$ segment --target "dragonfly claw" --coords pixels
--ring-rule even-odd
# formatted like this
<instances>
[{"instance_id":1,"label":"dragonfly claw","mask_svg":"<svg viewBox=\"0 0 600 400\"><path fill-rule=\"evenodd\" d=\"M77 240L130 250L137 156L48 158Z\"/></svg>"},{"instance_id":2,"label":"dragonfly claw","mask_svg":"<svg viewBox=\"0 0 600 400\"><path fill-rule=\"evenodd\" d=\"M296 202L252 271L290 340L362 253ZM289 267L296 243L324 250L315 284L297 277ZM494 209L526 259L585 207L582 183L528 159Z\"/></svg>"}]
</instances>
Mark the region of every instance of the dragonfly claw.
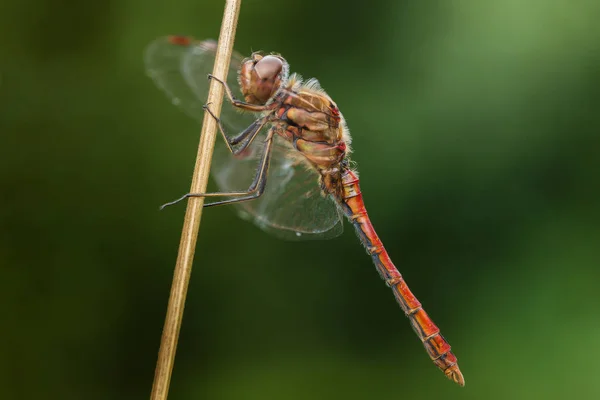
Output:
<instances>
[{"instance_id":1,"label":"dragonfly claw","mask_svg":"<svg viewBox=\"0 0 600 400\"><path fill-rule=\"evenodd\" d=\"M210 72L207 76L207 79L210 81L213 77L213 76Z\"/></svg>"}]
</instances>

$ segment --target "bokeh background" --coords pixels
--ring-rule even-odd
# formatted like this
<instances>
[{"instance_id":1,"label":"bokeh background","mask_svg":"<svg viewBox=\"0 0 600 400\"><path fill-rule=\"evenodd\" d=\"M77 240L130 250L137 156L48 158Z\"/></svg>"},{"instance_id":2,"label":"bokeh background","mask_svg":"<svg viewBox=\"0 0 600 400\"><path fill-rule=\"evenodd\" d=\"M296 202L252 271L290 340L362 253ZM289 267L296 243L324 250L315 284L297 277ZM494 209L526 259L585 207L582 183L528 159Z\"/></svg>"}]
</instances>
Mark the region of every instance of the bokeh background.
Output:
<instances>
[{"instance_id":1,"label":"bokeh background","mask_svg":"<svg viewBox=\"0 0 600 400\"><path fill-rule=\"evenodd\" d=\"M396 264L454 349L466 379L466 388L455 387L434 367L349 226L342 237L329 241L292 243L277 240L237 217L230 208L210 209L204 214L172 382L170 399L435 399L531 399L600 398L600 288L599 119L600 91L600 4L596 1L379 1L375 2L247 0L242 5L235 49L246 54L257 49L282 52L296 72L318 77L344 113L353 134L356 160L371 217ZM170 103L144 74L143 50L155 38L172 32L217 38L224 1L180 0L157 2L130 0L92 2L35 0L0 4L0 383L2 399L143 399L149 396L185 206L158 213L157 206L188 191L201 127Z\"/></svg>"}]
</instances>

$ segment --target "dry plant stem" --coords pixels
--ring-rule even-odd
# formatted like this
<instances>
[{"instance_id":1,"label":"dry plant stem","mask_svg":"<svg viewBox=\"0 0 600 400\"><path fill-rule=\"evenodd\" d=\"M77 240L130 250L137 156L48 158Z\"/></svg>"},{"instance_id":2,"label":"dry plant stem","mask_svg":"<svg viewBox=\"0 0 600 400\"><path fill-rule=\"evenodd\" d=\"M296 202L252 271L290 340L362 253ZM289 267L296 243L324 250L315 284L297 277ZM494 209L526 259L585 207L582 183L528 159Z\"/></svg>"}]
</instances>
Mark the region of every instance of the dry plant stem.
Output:
<instances>
[{"instance_id":1,"label":"dry plant stem","mask_svg":"<svg viewBox=\"0 0 600 400\"><path fill-rule=\"evenodd\" d=\"M188 201L178 255L175 268L166 317L162 335L151 395L151 400L166 400L175 357L178 339L197 238L204 202L204 197L188 198ZM227 76L234 40L241 0L226 0L224 15L219 38L213 75L224 80ZM212 155L216 137L217 123L209 114L205 112L198 151L190 192L203 194L206 190ZM220 115L223 98L223 86L213 80L210 85L208 100L214 113Z\"/></svg>"}]
</instances>

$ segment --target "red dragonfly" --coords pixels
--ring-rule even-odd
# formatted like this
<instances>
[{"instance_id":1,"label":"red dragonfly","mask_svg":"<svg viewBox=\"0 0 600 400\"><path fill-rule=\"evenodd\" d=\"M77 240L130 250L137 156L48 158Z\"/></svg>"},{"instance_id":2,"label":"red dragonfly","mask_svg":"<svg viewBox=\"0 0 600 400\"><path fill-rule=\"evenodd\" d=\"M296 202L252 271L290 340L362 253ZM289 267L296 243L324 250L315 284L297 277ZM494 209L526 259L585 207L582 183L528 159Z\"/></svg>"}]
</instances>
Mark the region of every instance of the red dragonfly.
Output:
<instances>
[{"instance_id":1,"label":"red dragonfly","mask_svg":"<svg viewBox=\"0 0 600 400\"><path fill-rule=\"evenodd\" d=\"M216 41L196 41L186 36L168 36L156 40L148 46L145 56L147 73L174 103L191 116L201 121L204 109L217 119L225 145L216 147L213 159L213 175L221 191L214 193L188 193L181 198L164 206L171 205L190 197L225 197L204 207L236 203L240 215L251 220L262 229L288 239L332 238L341 234L343 215L353 224L360 240L370 255L380 275L390 288L433 362L450 379L464 387L464 379L450 346L409 288L387 253L368 216L360 189L358 176L349 160L351 138L345 121L336 104L314 79L304 80L297 74L289 74L289 65L281 55L255 52L247 59L233 53L229 74L224 81L211 75L216 52ZM209 104L204 104L209 78L223 84L230 105L224 104L220 118L213 114ZM255 140L263 128L268 128L265 139ZM235 110L244 110L252 113L241 114ZM240 190L251 182L248 190ZM231 137L227 132L236 132Z\"/></svg>"}]
</instances>

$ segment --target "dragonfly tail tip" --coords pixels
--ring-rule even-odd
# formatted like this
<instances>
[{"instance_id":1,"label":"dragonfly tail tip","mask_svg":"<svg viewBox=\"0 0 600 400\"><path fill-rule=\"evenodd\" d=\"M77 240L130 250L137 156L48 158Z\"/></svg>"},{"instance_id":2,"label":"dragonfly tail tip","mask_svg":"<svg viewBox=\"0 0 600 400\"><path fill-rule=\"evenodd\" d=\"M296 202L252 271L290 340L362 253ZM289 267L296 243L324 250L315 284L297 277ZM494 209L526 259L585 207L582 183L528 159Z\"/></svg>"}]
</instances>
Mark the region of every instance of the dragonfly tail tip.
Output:
<instances>
[{"instance_id":1,"label":"dragonfly tail tip","mask_svg":"<svg viewBox=\"0 0 600 400\"><path fill-rule=\"evenodd\" d=\"M462 387L466 386L465 385L465 381L463 376L458 366L459 365L454 365L445 371L444 371L447 377Z\"/></svg>"}]
</instances>

